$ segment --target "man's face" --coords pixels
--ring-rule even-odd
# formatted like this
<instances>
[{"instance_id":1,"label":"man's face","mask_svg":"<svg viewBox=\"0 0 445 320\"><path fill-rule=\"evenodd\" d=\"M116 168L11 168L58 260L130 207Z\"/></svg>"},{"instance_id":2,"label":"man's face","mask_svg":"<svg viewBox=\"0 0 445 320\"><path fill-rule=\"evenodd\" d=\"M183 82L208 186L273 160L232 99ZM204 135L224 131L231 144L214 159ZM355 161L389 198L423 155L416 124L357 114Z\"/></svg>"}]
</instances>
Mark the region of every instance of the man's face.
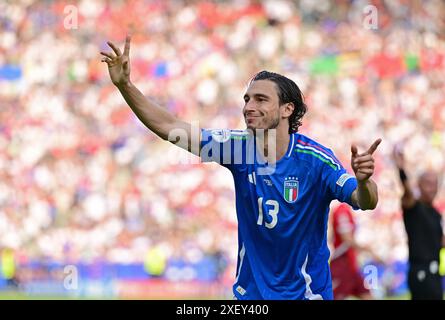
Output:
<instances>
[{"instance_id":1,"label":"man's face","mask_svg":"<svg viewBox=\"0 0 445 320\"><path fill-rule=\"evenodd\" d=\"M425 172L420 176L418 185L419 185L420 192L422 200L428 203L432 203L438 191L438 179L434 172Z\"/></svg>"},{"instance_id":2,"label":"man's face","mask_svg":"<svg viewBox=\"0 0 445 320\"><path fill-rule=\"evenodd\" d=\"M243 113L247 128L252 130L261 129L270 129L275 128L279 125L281 116L280 113L280 107L276 84L269 80L258 80L252 82L249 86L244 96L245 106L244 104Z\"/></svg>"}]
</instances>

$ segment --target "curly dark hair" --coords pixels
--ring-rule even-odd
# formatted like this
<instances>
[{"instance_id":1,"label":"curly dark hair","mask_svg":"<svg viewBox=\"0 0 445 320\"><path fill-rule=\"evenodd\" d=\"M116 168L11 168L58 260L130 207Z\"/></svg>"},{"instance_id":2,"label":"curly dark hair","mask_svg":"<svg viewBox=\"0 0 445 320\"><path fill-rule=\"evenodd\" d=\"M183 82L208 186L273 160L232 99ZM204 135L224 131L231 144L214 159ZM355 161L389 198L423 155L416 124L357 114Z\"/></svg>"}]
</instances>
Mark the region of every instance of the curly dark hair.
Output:
<instances>
[{"instance_id":1,"label":"curly dark hair","mask_svg":"<svg viewBox=\"0 0 445 320\"><path fill-rule=\"evenodd\" d=\"M301 91L294 81L282 75L264 70L256 74L252 79L250 83L257 80L268 80L273 81L276 85L278 90L277 94L278 94L280 106L287 103L292 103L295 107L293 112L289 118L289 134L295 133L302 124L301 120L307 111L307 106L304 102L304 97Z\"/></svg>"}]
</instances>

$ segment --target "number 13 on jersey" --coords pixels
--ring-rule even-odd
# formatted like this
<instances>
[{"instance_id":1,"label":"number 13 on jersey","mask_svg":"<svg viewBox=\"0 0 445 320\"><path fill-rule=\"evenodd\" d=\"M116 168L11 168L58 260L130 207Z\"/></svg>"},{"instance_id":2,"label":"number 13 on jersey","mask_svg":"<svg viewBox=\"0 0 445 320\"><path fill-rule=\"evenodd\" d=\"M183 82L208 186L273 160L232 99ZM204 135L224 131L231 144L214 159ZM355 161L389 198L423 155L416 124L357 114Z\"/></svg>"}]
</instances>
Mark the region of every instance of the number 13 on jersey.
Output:
<instances>
[{"instance_id":1,"label":"number 13 on jersey","mask_svg":"<svg viewBox=\"0 0 445 320\"><path fill-rule=\"evenodd\" d=\"M279 203L275 200L266 200L265 205L270 207L267 212L268 215L271 216L272 220L269 224L269 222L265 222L264 226L270 229L271 229L275 227L278 221ZM257 222L258 226L263 224L263 197L259 197L261 198L258 198L258 202L259 214Z\"/></svg>"}]
</instances>

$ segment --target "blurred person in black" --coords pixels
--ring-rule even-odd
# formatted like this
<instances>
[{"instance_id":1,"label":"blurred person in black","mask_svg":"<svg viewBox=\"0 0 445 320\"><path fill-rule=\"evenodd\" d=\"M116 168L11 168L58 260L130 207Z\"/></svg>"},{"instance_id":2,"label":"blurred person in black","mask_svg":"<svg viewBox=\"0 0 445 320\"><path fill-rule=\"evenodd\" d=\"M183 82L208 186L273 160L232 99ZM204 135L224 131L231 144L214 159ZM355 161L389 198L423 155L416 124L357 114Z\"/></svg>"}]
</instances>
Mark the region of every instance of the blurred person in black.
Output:
<instances>
[{"instance_id":1,"label":"blurred person in black","mask_svg":"<svg viewBox=\"0 0 445 320\"><path fill-rule=\"evenodd\" d=\"M404 225L407 233L409 254L408 284L411 294L411 300L441 300L443 296L442 279L439 273L440 250L445 243L445 238L443 234L441 215L433 205L434 199L438 191L439 182L437 174L431 171L425 171L419 177L418 181L419 197L415 196L408 180L405 170L405 164L403 152L399 146L395 146L393 153L394 159L399 171L400 179L402 183L404 192L401 201Z\"/></svg>"}]
</instances>

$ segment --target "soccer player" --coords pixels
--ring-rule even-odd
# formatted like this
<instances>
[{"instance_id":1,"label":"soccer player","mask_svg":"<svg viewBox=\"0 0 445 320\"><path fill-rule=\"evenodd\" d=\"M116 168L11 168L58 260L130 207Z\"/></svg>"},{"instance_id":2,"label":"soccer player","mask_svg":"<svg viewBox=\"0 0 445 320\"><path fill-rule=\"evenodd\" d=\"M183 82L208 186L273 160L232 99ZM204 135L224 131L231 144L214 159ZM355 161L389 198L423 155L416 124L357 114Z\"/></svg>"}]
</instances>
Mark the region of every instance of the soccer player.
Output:
<instances>
[{"instance_id":1,"label":"soccer player","mask_svg":"<svg viewBox=\"0 0 445 320\"><path fill-rule=\"evenodd\" d=\"M357 256L360 251L366 252L372 257L375 262L381 263L383 261L369 247L359 244L355 238L356 228L355 220L349 206L343 203L334 209L331 216L332 220L333 239L334 251L331 257L330 266L331 270L334 299L339 300L346 299L352 297L368 300L373 298L369 290L366 286L358 264L358 260Z\"/></svg>"},{"instance_id":2,"label":"soccer player","mask_svg":"<svg viewBox=\"0 0 445 320\"><path fill-rule=\"evenodd\" d=\"M421 174L418 180L418 187L420 192L419 197L415 197L406 173L404 155L399 146L395 146L393 153L394 160L398 170L404 193L401 200L401 204L403 213L403 218L408 240L409 261L408 280L408 286L410 290L412 300L443 300L443 294L442 279L439 273L440 251L445 244L445 239L442 227L442 219L440 214L434 206L433 202L438 190L438 175L431 171L426 171Z\"/></svg>"},{"instance_id":3,"label":"soccer player","mask_svg":"<svg viewBox=\"0 0 445 320\"><path fill-rule=\"evenodd\" d=\"M191 125L177 118L141 93L130 80L130 37L127 36L123 53L113 43L107 42L114 52L101 52L107 65L111 79L135 114L150 130L167 141L172 131L182 130L187 133L187 140L177 139L173 143L201 157L202 161L217 161L230 170L235 182L237 216L238 220L239 252L236 277L233 292L236 299L332 299L332 286L328 262L329 254L327 243L327 222L330 201L334 199L348 203L356 209L368 210L376 207L378 200L377 186L371 178L374 171L373 154L382 140L376 140L365 152L359 153L356 146L351 146L351 162L355 176L348 174L331 150L297 132L306 109L301 92L295 83L282 75L264 71L257 74L252 80L244 96L244 114L247 130L200 130L197 145L192 136L193 131Z\"/></svg>"}]
</instances>

